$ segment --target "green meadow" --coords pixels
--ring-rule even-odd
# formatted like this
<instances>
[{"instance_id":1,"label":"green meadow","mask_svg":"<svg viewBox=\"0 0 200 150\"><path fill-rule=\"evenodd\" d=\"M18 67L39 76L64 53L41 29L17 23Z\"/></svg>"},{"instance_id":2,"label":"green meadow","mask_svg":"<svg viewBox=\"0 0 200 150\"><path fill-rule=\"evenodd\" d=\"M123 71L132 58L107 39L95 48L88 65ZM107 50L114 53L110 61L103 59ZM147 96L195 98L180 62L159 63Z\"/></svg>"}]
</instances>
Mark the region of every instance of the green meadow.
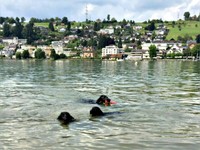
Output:
<instances>
[{"instance_id":1,"label":"green meadow","mask_svg":"<svg viewBox=\"0 0 200 150\"><path fill-rule=\"evenodd\" d=\"M35 26L39 26L48 27L49 25L49 23L47 22L42 23L44 22L40 23L34 23Z\"/></svg>"},{"instance_id":2,"label":"green meadow","mask_svg":"<svg viewBox=\"0 0 200 150\"><path fill-rule=\"evenodd\" d=\"M168 40L172 39L172 38L176 40L177 40L178 35L179 36L184 37L185 35L189 35L189 36L193 37L194 40L199 33L200 35L200 22L196 21L183 21L181 22L176 22L175 26L173 28L172 24L167 24L167 27L169 30L168 36L165 38Z\"/></svg>"}]
</instances>

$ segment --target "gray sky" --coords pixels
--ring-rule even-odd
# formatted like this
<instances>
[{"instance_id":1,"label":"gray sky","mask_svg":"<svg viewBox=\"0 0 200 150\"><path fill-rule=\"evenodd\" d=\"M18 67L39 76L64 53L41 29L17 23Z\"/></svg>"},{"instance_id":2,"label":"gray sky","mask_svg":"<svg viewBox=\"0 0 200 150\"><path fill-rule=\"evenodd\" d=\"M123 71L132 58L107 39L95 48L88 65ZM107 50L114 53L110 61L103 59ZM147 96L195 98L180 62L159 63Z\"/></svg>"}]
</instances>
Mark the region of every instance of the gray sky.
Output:
<instances>
[{"instance_id":1,"label":"gray sky","mask_svg":"<svg viewBox=\"0 0 200 150\"><path fill-rule=\"evenodd\" d=\"M32 17L39 18L39 19L60 17L61 18L65 16L71 21L85 21L86 17L86 5L87 7L88 15L88 19L94 20L99 19L104 20L102 19L107 19L107 15L110 14L110 18L114 18L113 17L119 21L124 19L129 20L133 20L137 22L144 21L151 19L161 19L170 21L171 20L183 19L184 12L189 11L191 15L199 15L200 11L200 0L139 0L0 0L0 16L7 17L25 17L27 20Z\"/></svg>"}]
</instances>

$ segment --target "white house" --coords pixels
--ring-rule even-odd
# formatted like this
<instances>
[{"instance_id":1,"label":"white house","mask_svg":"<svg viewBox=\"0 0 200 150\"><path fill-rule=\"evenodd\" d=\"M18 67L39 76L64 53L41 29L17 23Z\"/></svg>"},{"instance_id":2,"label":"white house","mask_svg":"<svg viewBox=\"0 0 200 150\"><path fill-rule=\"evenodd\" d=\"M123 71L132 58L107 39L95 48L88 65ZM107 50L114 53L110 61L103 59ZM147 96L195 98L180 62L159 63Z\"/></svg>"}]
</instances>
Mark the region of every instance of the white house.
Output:
<instances>
[{"instance_id":1,"label":"white house","mask_svg":"<svg viewBox=\"0 0 200 150\"><path fill-rule=\"evenodd\" d=\"M137 30L141 30L142 28L142 26L141 26L137 25L139 26L134 26L133 29Z\"/></svg>"},{"instance_id":2,"label":"white house","mask_svg":"<svg viewBox=\"0 0 200 150\"><path fill-rule=\"evenodd\" d=\"M60 27L59 32L65 32L67 30L65 28L61 28Z\"/></svg>"},{"instance_id":3,"label":"white house","mask_svg":"<svg viewBox=\"0 0 200 150\"><path fill-rule=\"evenodd\" d=\"M112 27L111 27L104 29L100 29L99 33L104 34L113 34L114 32L114 28Z\"/></svg>"},{"instance_id":4,"label":"white house","mask_svg":"<svg viewBox=\"0 0 200 150\"><path fill-rule=\"evenodd\" d=\"M141 45L143 50L149 50L149 48L151 45L155 45L158 50L161 51L162 50L166 50L168 46L168 44L166 43L144 43Z\"/></svg>"},{"instance_id":5,"label":"white house","mask_svg":"<svg viewBox=\"0 0 200 150\"><path fill-rule=\"evenodd\" d=\"M122 50L118 48L118 47L114 45L109 45L111 46L107 46L104 48L102 48L102 57L104 57L108 55L117 54L122 53Z\"/></svg>"},{"instance_id":6,"label":"white house","mask_svg":"<svg viewBox=\"0 0 200 150\"><path fill-rule=\"evenodd\" d=\"M183 46L182 46L175 44L170 48L171 49L167 51L167 54L176 53L174 54L181 53L182 54L184 49Z\"/></svg>"}]
</instances>

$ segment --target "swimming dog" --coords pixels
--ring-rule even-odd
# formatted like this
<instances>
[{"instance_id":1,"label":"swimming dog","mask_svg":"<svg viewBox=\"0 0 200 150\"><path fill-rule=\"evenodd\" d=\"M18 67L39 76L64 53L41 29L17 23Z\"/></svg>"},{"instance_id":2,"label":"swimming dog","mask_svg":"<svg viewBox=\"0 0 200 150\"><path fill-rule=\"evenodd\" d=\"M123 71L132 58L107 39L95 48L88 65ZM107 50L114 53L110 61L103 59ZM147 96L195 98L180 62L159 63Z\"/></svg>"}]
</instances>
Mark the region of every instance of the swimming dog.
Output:
<instances>
[{"instance_id":1,"label":"swimming dog","mask_svg":"<svg viewBox=\"0 0 200 150\"><path fill-rule=\"evenodd\" d=\"M97 99L96 103L99 104L101 104L110 105L111 99L106 96L107 95L102 95Z\"/></svg>"},{"instance_id":2,"label":"swimming dog","mask_svg":"<svg viewBox=\"0 0 200 150\"><path fill-rule=\"evenodd\" d=\"M90 111L90 115L93 117L101 116L108 115L120 114L122 113L117 111L111 112L103 112L99 107L95 106L96 107L92 107L92 109Z\"/></svg>"},{"instance_id":3,"label":"swimming dog","mask_svg":"<svg viewBox=\"0 0 200 150\"><path fill-rule=\"evenodd\" d=\"M71 116L70 113L66 112L61 112L61 113L58 117L57 119L63 124L67 124L71 122L75 121L74 117Z\"/></svg>"},{"instance_id":4,"label":"swimming dog","mask_svg":"<svg viewBox=\"0 0 200 150\"><path fill-rule=\"evenodd\" d=\"M105 95L101 95L97 100L89 99L83 99L81 100L83 103L96 104L102 105L109 106L113 104L115 104L117 103L109 98L107 98L109 97Z\"/></svg>"},{"instance_id":5,"label":"swimming dog","mask_svg":"<svg viewBox=\"0 0 200 150\"><path fill-rule=\"evenodd\" d=\"M90 111L90 115L93 116L103 116L104 114L99 107L93 107Z\"/></svg>"}]
</instances>

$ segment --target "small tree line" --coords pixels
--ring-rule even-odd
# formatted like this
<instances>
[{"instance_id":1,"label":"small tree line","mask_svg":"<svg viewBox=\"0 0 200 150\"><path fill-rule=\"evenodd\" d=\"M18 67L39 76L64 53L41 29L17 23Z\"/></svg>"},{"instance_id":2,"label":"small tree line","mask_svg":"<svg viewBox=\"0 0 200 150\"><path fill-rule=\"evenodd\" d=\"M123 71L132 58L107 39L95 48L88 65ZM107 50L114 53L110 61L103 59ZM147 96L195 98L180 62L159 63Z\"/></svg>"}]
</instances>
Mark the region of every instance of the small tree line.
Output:
<instances>
[{"instance_id":1,"label":"small tree line","mask_svg":"<svg viewBox=\"0 0 200 150\"><path fill-rule=\"evenodd\" d=\"M15 57L16 55L16 59L27 59L31 58L30 54L28 50L23 50L23 52L16 52ZM51 49L50 58L54 60L61 59L65 59L68 57L64 54L56 54L55 50L53 49ZM46 57L46 55L44 51L40 48L38 48L35 52L34 54L36 59L45 59Z\"/></svg>"}]
</instances>

